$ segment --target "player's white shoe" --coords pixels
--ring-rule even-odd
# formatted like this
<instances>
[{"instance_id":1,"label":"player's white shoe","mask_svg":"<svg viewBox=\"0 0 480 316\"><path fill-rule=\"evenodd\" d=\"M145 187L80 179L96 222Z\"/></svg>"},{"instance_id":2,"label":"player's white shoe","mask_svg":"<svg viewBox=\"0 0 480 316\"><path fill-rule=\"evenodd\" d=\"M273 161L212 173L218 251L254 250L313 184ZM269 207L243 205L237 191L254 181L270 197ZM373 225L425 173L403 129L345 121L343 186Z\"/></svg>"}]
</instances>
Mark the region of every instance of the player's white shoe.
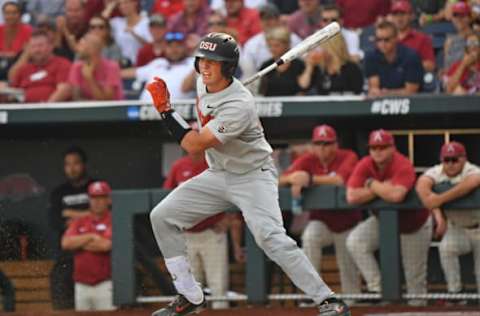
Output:
<instances>
[{"instance_id":1,"label":"player's white shoe","mask_svg":"<svg viewBox=\"0 0 480 316\"><path fill-rule=\"evenodd\" d=\"M347 304L342 300L332 296L332 297L328 298L321 303L318 308L319 308L319 312L318 316L351 316L350 310Z\"/></svg>"}]
</instances>

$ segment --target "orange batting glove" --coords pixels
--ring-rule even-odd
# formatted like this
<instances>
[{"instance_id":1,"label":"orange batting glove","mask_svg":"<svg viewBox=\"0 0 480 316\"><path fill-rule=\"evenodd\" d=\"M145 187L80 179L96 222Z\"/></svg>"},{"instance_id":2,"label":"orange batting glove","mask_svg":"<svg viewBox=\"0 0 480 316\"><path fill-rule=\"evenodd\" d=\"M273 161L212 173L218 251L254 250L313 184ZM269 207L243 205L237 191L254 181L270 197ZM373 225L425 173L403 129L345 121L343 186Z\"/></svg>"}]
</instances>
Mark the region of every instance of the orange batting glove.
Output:
<instances>
[{"instance_id":1,"label":"orange batting glove","mask_svg":"<svg viewBox=\"0 0 480 316\"><path fill-rule=\"evenodd\" d=\"M152 96L153 103L158 112L161 113L169 111L171 109L170 102L170 95L166 84L164 80L158 77L155 77L153 82L147 84L146 88Z\"/></svg>"}]
</instances>

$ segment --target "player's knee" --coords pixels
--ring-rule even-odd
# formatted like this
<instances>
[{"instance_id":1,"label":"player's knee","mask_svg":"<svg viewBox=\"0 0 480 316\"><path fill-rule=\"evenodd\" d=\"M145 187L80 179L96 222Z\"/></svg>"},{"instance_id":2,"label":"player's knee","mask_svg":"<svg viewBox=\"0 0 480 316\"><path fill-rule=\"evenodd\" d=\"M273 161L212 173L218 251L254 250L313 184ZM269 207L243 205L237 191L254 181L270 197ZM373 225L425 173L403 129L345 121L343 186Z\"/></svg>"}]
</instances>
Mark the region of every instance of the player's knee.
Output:
<instances>
[{"instance_id":1,"label":"player's knee","mask_svg":"<svg viewBox=\"0 0 480 316\"><path fill-rule=\"evenodd\" d=\"M353 254L358 251L362 248L361 241L360 243L358 239L356 239L354 235L350 234L350 235L346 240L346 247L349 253L352 254Z\"/></svg>"},{"instance_id":2,"label":"player's knee","mask_svg":"<svg viewBox=\"0 0 480 316\"><path fill-rule=\"evenodd\" d=\"M291 250L296 250L297 246L295 242L283 232L278 231L278 232L273 231L271 232L266 232L257 237L257 242L262 249L271 257L275 257L275 254L279 253L282 254Z\"/></svg>"}]
</instances>

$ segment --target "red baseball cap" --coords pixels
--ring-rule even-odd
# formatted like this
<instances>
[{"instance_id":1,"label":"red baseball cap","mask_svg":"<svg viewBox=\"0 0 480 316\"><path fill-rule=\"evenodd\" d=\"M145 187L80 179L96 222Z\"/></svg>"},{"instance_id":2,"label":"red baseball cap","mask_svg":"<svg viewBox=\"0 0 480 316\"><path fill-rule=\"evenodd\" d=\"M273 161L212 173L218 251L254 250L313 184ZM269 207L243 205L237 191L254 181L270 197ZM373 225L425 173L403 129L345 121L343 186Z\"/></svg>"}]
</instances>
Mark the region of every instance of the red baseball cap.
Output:
<instances>
[{"instance_id":1,"label":"red baseball cap","mask_svg":"<svg viewBox=\"0 0 480 316\"><path fill-rule=\"evenodd\" d=\"M396 12L411 13L412 11L412 7L410 3L410 1L404 0L397 0L392 3L391 10L392 13Z\"/></svg>"},{"instance_id":2,"label":"red baseball cap","mask_svg":"<svg viewBox=\"0 0 480 316\"><path fill-rule=\"evenodd\" d=\"M318 142L335 142L337 139L337 137L335 129L328 125L324 124L315 127L312 134L312 141L313 143Z\"/></svg>"},{"instance_id":3,"label":"red baseball cap","mask_svg":"<svg viewBox=\"0 0 480 316\"><path fill-rule=\"evenodd\" d=\"M380 130L375 130L370 133L369 138L368 146L375 146L394 145L395 141L393 135L389 132L383 129L378 129Z\"/></svg>"},{"instance_id":4,"label":"red baseball cap","mask_svg":"<svg viewBox=\"0 0 480 316\"><path fill-rule=\"evenodd\" d=\"M469 5L465 2L461 1L456 3L452 6L452 13L456 14L465 15L463 16L469 15L471 14L471 10Z\"/></svg>"},{"instance_id":5,"label":"red baseball cap","mask_svg":"<svg viewBox=\"0 0 480 316\"><path fill-rule=\"evenodd\" d=\"M448 157L453 157L466 156L466 151L464 145L458 142L454 141L451 142L447 143L446 143L442 146L440 154L440 158L442 159Z\"/></svg>"},{"instance_id":6,"label":"red baseball cap","mask_svg":"<svg viewBox=\"0 0 480 316\"><path fill-rule=\"evenodd\" d=\"M91 196L110 196L112 190L111 189L110 185L105 181L96 181L91 183L88 187L88 195Z\"/></svg>"}]
</instances>

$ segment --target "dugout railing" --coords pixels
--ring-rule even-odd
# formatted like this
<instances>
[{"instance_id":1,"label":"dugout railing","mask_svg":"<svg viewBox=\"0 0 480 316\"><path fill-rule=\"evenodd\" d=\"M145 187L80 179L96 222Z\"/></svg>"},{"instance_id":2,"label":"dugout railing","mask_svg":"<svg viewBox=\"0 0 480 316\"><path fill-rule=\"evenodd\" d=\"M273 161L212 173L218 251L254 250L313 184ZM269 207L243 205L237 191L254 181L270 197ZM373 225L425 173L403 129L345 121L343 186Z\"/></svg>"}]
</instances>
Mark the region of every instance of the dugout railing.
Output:
<instances>
[{"instance_id":1,"label":"dugout railing","mask_svg":"<svg viewBox=\"0 0 480 316\"><path fill-rule=\"evenodd\" d=\"M147 213L156 204L169 193L164 190L131 190L127 191L115 191L113 195L113 240L112 263L114 290L114 302L118 305L128 305L138 303L168 301L170 297L148 297L138 296L136 292L136 275L134 271L134 236L133 223L134 215ZM443 298L460 299L480 299L478 294L461 294L456 297L445 293L433 293L425 295L407 295L402 293L400 245L398 218L398 213L403 210L421 208L422 206L414 192L410 192L404 202L398 204L386 203L378 199L362 206L362 208L379 210L379 225L380 243L379 256L382 280L382 300L395 302L404 299L413 298L438 299ZM247 256L245 281L246 287L246 294L228 298L224 297L212 299L247 300L251 303L265 303L269 300L282 299L302 299L304 295L290 294L280 294L268 295L266 257L256 245L251 234L247 233L245 237ZM304 197L304 209L325 209L335 211L340 211L355 208L345 202L345 188L336 186L320 186L306 190ZM470 210L480 208L480 190L476 190L467 196L445 205L443 209ZM291 196L288 188L281 188L279 201L282 210L289 210L291 205ZM341 295L345 298L373 298L378 296L365 294L349 295ZM435 191L440 192L448 188L447 184L435 187Z\"/></svg>"}]
</instances>

